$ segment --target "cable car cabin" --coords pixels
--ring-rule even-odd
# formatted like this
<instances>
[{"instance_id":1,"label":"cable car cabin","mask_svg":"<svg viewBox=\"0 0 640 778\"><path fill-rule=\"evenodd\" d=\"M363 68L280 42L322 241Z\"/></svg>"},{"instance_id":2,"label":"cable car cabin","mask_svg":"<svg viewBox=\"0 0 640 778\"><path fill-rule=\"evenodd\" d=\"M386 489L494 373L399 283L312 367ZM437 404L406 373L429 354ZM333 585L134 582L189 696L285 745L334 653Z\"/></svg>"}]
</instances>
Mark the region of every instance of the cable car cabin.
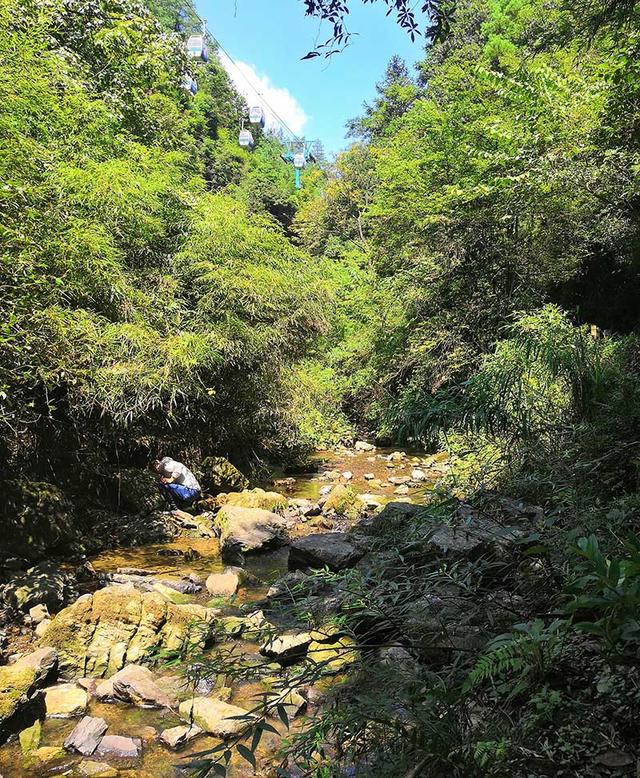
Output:
<instances>
[{"instance_id":1,"label":"cable car cabin","mask_svg":"<svg viewBox=\"0 0 640 778\"><path fill-rule=\"evenodd\" d=\"M191 35L187 42L187 53L190 59L200 59L206 63L208 60L208 49L203 35Z\"/></svg>"},{"instance_id":2,"label":"cable car cabin","mask_svg":"<svg viewBox=\"0 0 640 778\"><path fill-rule=\"evenodd\" d=\"M293 162L294 167L299 170L306 168L306 159L304 153L300 152L294 155Z\"/></svg>"},{"instance_id":3,"label":"cable car cabin","mask_svg":"<svg viewBox=\"0 0 640 778\"><path fill-rule=\"evenodd\" d=\"M254 125L258 125L264 129L266 121L265 115L263 110L261 106L252 106L250 110L249 118L249 122Z\"/></svg>"},{"instance_id":4,"label":"cable car cabin","mask_svg":"<svg viewBox=\"0 0 640 778\"><path fill-rule=\"evenodd\" d=\"M182 80L181 87L184 91L193 95L197 93L198 88L197 83L190 75L185 73Z\"/></svg>"},{"instance_id":5,"label":"cable car cabin","mask_svg":"<svg viewBox=\"0 0 640 778\"><path fill-rule=\"evenodd\" d=\"M252 134L249 130L244 129L240 132L238 140L241 147L248 148L252 148L254 145L254 140Z\"/></svg>"}]
</instances>

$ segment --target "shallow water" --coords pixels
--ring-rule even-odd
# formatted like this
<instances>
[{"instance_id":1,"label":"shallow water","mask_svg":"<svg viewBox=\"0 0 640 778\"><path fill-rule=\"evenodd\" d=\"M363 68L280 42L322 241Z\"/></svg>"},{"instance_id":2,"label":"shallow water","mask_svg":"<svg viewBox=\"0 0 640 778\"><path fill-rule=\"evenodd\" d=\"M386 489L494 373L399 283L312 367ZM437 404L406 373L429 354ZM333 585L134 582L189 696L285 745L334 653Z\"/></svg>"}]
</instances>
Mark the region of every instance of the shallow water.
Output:
<instances>
[{"instance_id":1,"label":"shallow water","mask_svg":"<svg viewBox=\"0 0 640 778\"><path fill-rule=\"evenodd\" d=\"M288 489L273 486L273 481L286 476L278 473L260 486L284 492L289 497L318 499L322 486L345 481L330 481L325 473L350 471L353 475L349 483L357 493L375 495L382 504L397 498L393 484L374 489L364 475L371 474L384 483L391 476L410 475L412 468L420 465L420 454L409 454L405 460L388 467L386 457L393 449L378 449L374 452L322 452L316 456L317 470L297 476ZM118 568L141 568L153 572L160 578L177 579L194 572L205 579L209 574L222 571L225 565L221 559L218 540L182 537L167 544L115 549L101 553L90 561L99 572L116 572ZM190 756L214 747L219 741L209 736L199 736L177 754L162 746L156 738L145 743L142 759L134 764L125 760L101 759L120 770L120 778L175 778L186 774L178 768L188 762ZM89 715L102 717L109 725L109 734L141 736L145 727L152 727L158 732L181 723L179 717L171 711L142 709L122 704L103 704L91 698L88 711ZM288 549L246 556L245 568L253 575L252 581L242 585L235 600L223 610L231 613L263 598L270 583L287 570ZM77 766L83 757L66 755L45 764L26 764L17 739L0 748L0 778L38 778L55 775L80 776ZM79 720L48 719L43 722L41 746L60 746ZM230 702L248 710L254 706L256 696L264 691L260 681L236 684ZM243 778L254 775L252 767L235 756L228 773L229 778ZM415 502L425 502L436 481L432 480L409 490L408 497ZM266 734L257 753L259 762L277 749L278 736ZM246 655L257 654L258 644L235 641L235 645ZM193 597L193 602L206 603L211 599L205 589ZM155 670L157 675L176 675L176 669ZM274 774L263 767L255 775L264 776ZM304 726L304 716L293 723L296 728ZM182 552L174 556L162 555L161 551ZM273 725L283 732L283 726L274 720ZM185 560L184 552L197 552Z\"/></svg>"}]
</instances>

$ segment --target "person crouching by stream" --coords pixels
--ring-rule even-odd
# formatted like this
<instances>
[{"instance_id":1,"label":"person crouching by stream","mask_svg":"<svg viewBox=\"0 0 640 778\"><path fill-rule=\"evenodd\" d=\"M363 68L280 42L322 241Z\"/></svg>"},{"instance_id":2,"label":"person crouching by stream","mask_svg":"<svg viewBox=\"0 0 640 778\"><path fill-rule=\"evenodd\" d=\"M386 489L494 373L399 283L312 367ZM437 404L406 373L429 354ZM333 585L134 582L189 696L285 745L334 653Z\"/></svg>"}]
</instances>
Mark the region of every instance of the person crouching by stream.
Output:
<instances>
[{"instance_id":1,"label":"person crouching by stream","mask_svg":"<svg viewBox=\"0 0 640 778\"><path fill-rule=\"evenodd\" d=\"M170 512L176 511L183 507L189 507L201 494L201 487L191 470L182 463L165 456L162 460L155 460L151 462L150 469L159 475L158 485L163 496L169 507Z\"/></svg>"}]
</instances>

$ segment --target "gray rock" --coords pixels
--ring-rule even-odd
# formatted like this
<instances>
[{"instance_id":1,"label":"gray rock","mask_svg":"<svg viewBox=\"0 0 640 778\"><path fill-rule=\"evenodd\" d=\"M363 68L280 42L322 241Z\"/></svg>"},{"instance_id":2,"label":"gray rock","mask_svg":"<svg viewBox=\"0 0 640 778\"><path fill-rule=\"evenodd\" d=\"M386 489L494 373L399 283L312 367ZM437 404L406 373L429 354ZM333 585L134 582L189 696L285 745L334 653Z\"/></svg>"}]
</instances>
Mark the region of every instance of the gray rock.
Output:
<instances>
[{"instance_id":1,"label":"gray rock","mask_svg":"<svg viewBox=\"0 0 640 778\"><path fill-rule=\"evenodd\" d=\"M115 735L106 735L101 740L95 752L97 756L121 758L138 758L142 752L142 743L141 739Z\"/></svg>"},{"instance_id":2,"label":"gray rock","mask_svg":"<svg viewBox=\"0 0 640 778\"><path fill-rule=\"evenodd\" d=\"M356 451L362 451L369 452L375 450L375 446L369 442L363 441L356 441L354 447Z\"/></svg>"},{"instance_id":3,"label":"gray rock","mask_svg":"<svg viewBox=\"0 0 640 778\"><path fill-rule=\"evenodd\" d=\"M291 507L296 508L299 514L304 517L313 517L321 514L321 508L319 504L306 499L299 499L290 499L289 504Z\"/></svg>"},{"instance_id":4,"label":"gray rock","mask_svg":"<svg viewBox=\"0 0 640 778\"><path fill-rule=\"evenodd\" d=\"M64 742L64 749L70 752L80 754L84 756L89 756L93 754L98 746L108 728L104 719L96 717L84 716Z\"/></svg>"},{"instance_id":5,"label":"gray rock","mask_svg":"<svg viewBox=\"0 0 640 778\"><path fill-rule=\"evenodd\" d=\"M344 533L335 532L310 535L294 541L291 546L289 556L289 570L312 568L322 568L327 567L335 572L354 565L363 555L363 551L351 542L348 535Z\"/></svg>"},{"instance_id":6,"label":"gray rock","mask_svg":"<svg viewBox=\"0 0 640 778\"><path fill-rule=\"evenodd\" d=\"M105 700L112 699L130 703L141 707L156 708L171 708L176 702L155 683L153 675L149 669L143 666L131 664L119 671L109 679L99 684L96 689L96 696L100 699Z\"/></svg>"}]
</instances>

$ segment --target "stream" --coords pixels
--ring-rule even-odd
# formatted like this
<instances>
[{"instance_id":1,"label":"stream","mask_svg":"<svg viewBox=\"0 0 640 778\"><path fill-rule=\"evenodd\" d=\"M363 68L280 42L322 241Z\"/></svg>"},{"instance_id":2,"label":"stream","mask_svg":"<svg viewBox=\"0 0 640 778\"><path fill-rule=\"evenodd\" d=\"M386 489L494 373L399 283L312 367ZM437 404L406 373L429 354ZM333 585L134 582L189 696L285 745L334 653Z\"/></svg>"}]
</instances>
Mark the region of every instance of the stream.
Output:
<instances>
[{"instance_id":1,"label":"stream","mask_svg":"<svg viewBox=\"0 0 640 778\"><path fill-rule=\"evenodd\" d=\"M349 483L356 493L369 495L383 505L392 499L424 503L441 473L430 473L426 479L403 488L388 481L389 477L402 478L425 464L424 455L401 452L391 462L387 459L395 450L355 451L349 448L317 454L318 470L289 478L287 484L272 485L286 476L275 472L271 480L261 486L279 491L290 499L318 500L323 488L336 483ZM108 763L115 772L104 772L105 778L116 775L120 778L170 778L186 774L179 769L190 757L218 744L219 739L203 734L191 741L180 752L171 751L158 740L158 733L165 729L185 723L175 710L142 708L122 703L105 703L90 695L86 714L103 718L109 726L109 733L141 738L143 742L142 757L136 760L100 758L99 762ZM97 573L113 573L122 568L144 569L167 580L179 580L192 573L202 579L225 568L217 539L182 536L166 544L114 549L101 553L90 560ZM226 616L251 612L248 605L263 600L271 583L287 572L288 550L286 546L276 550L247 555L245 569L252 575L241 586L235 598L222 608ZM18 740L15 736L0 748L0 778L38 778L42 776L65 775L78 777L91 774L80 770L81 756L60 752L47 761L30 761L24 757ZM39 748L59 748L78 722L78 718L45 718ZM249 710L253 706L252 698L265 691L259 680L233 685L229 702ZM246 762L234 756L228 774L229 778L242 778L253 775L266 776L274 773L260 766L256 774ZM272 734L264 737L257 753L259 763L276 750L278 738ZM324 531L332 526L331 521L327 527L302 523L292 528L291 537ZM248 655L258 655L259 643L231 639L225 645L236 643L238 651ZM179 669L159 666L153 669L155 677L175 682ZM292 728L304 727L305 717L312 717L317 709L310 700L306 711L293 722ZM192 596L192 602L206 605L212 599L204 586L202 591ZM346 529L344 521L334 520L335 530ZM281 731L285 730L279 722L271 721ZM271 613L267 613L268 620L276 623ZM341 474L351 472L350 478Z\"/></svg>"}]
</instances>

